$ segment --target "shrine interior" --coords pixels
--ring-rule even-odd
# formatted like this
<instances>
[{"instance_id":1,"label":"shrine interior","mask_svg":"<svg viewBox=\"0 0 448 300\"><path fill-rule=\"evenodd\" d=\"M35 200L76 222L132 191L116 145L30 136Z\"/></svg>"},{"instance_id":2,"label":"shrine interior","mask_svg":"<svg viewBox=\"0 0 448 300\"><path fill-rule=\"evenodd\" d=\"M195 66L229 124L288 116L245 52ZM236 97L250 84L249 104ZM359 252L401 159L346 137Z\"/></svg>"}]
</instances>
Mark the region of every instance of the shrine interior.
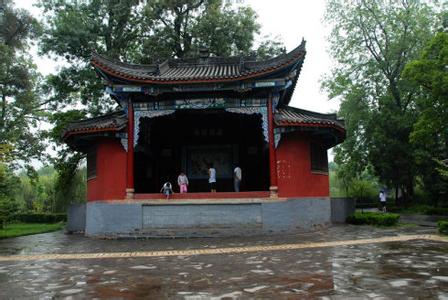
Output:
<instances>
[{"instance_id":1,"label":"shrine interior","mask_svg":"<svg viewBox=\"0 0 448 300\"><path fill-rule=\"evenodd\" d=\"M135 193L159 193L163 183L168 181L172 183L174 192L178 192L177 177L182 170L189 178L188 192L209 192L208 175L208 165L213 164L217 172L217 192L233 192L233 170L236 165L240 166L243 172L241 191L269 191L269 156L268 145L263 137L262 118L260 114L240 114L227 112L223 110L178 110L172 114L154 118L141 118L138 136L138 142L135 148Z\"/></svg>"}]
</instances>

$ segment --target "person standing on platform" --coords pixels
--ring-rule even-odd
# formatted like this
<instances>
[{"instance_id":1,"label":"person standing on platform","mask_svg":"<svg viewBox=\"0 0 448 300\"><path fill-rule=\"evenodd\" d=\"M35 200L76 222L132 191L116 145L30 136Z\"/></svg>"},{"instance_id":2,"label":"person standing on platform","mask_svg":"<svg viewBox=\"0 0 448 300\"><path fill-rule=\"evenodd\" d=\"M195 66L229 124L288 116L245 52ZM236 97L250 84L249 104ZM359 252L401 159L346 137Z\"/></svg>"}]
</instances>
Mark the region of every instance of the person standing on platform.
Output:
<instances>
[{"instance_id":1,"label":"person standing on platform","mask_svg":"<svg viewBox=\"0 0 448 300\"><path fill-rule=\"evenodd\" d=\"M208 181L210 185L211 192L214 193L216 192L216 171L212 164L210 164L208 172L209 176L209 180Z\"/></svg>"},{"instance_id":2,"label":"person standing on platform","mask_svg":"<svg viewBox=\"0 0 448 300\"><path fill-rule=\"evenodd\" d=\"M240 187L242 179L242 171L240 167L238 166L237 165L234 169L234 175L233 173L234 181L234 191L236 192L240 192Z\"/></svg>"},{"instance_id":3,"label":"person standing on platform","mask_svg":"<svg viewBox=\"0 0 448 300\"><path fill-rule=\"evenodd\" d=\"M181 172L177 179L180 190L180 193L187 193L188 186L189 184L188 177L186 176L184 172Z\"/></svg>"}]
</instances>

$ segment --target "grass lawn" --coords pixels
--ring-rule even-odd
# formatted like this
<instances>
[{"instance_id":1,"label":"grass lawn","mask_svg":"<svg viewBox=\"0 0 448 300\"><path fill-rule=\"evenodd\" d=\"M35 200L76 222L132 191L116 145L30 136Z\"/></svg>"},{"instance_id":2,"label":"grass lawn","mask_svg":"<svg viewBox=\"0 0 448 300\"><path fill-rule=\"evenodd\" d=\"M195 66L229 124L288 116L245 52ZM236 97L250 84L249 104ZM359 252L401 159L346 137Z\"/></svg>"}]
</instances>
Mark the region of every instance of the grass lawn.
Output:
<instances>
[{"instance_id":1,"label":"grass lawn","mask_svg":"<svg viewBox=\"0 0 448 300\"><path fill-rule=\"evenodd\" d=\"M55 231L59 230L64 227L64 223L45 224L31 223L15 223L13 224L9 224L4 227L6 228L0 229L0 239L5 238L15 237L35 234Z\"/></svg>"}]
</instances>

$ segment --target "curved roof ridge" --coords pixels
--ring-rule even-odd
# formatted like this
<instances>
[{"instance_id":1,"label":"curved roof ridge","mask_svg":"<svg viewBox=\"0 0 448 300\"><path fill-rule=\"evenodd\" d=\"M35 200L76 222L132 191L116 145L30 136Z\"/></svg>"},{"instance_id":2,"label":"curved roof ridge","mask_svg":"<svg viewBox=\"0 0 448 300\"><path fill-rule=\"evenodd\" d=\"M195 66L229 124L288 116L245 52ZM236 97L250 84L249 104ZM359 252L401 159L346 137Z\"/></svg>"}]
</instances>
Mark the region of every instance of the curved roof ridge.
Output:
<instances>
[{"instance_id":1,"label":"curved roof ridge","mask_svg":"<svg viewBox=\"0 0 448 300\"><path fill-rule=\"evenodd\" d=\"M134 69L138 70L139 69L144 69L146 70L150 68L154 68L155 72L156 70L157 72L160 64L136 64L125 62L108 57L105 55L100 54L95 51L92 51L91 59L90 61L92 64L92 61L103 62L107 64L114 64L121 67Z\"/></svg>"},{"instance_id":2,"label":"curved roof ridge","mask_svg":"<svg viewBox=\"0 0 448 300\"><path fill-rule=\"evenodd\" d=\"M299 65L303 60L306 54L305 47L305 42L303 39L301 44L289 52L270 59L257 61L247 57L238 56L226 57L192 58L178 59L169 59L160 64L144 65L131 64L107 58L94 52L91 59L91 63L97 70L99 74L107 80L115 79L143 83L162 83L169 84L185 82L196 82L211 81L215 82L224 81L233 81L247 79L266 75ZM208 67L207 70L195 70L204 67Z\"/></svg>"},{"instance_id":3,"label":"curved roof ridge","mask_svg":"<svg viewBox=\"0 0 448 300\"><path fill-rule=\"evenodd\" d=\"M302 109L289 106L284 106L276 109L274 117L276 124L282 126L298 125L298 126L302 125L306 126L308 124L318 124L326 126L327 125L335 126L337 129L345 132L345 125L344 120L337 118L337 114L333 113L327 114L319 113Z\"/></svg>"},{"instance_id":4,"label":"curved roof ridge","mask_svg":"<svg viewBox=\"0 0 448 300\"><path fill-rule=\"evenodd\" d=\"M127 118L126 114L122 111L115 111L110 113L96 117L86 119L72 122L64 129L61 135L64 139L70 135L76 134L80 134L88 132L107 131L117 131L122 129L126 127L127 123Z\"/></svg>"},{"instance_id":5,"label":"curved roof ridge","mask_svg":"<svg viewBox=\"0 0 448 300\"><path fill-rule=\"evenodd\" d=\"M104 114L99 116L88 118L81 120L73 121L69 123L71 124L78 123L82 123L88 121L92 121L97 120L106 119L113 116L117 115L117 117L122 115L125 116L127 115L122 111L120 110L116 111L115 111Z\"/></svg>"},{"instance_id":6,"label":"curved roof ridge","mask_svg":"<svg viewBox=\"0 0 448 300\"><path fill-rule=\"evenodd\" d=\"M300 55L301 53L305 52L306 40L302 39L301 43L295 48L287 53L281 54L275 57L260 61L245 61L245 66L248 67L248 65L253 64L254 66L263 65L273 65L279 62L280 61L287 61L295 58L295 57Z\"/></svg>"},{"instance_id":7,"label":"curved roof ridge","mask_svg":"<svg viewBox=\"0 0 448 300\"><path fill-rule=\"evenodd\" d=\"M293 110L297 112L306 114L311 115L317 117L330 117L337 121L337 113L321 113L313 111L307 110L300 108L295 107L287 105L288 106L284 106L277 108L280 109Z\"/></svg>"}]
</instances>

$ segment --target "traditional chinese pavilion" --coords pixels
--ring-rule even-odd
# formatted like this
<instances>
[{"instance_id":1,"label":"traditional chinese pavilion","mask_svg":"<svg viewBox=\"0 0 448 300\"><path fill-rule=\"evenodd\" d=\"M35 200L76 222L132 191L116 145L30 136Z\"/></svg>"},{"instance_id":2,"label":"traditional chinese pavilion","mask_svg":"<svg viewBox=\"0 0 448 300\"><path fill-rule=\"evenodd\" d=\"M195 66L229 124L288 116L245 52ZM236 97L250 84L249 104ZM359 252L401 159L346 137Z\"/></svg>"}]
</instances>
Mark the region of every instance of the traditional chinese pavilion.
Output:
<instances>
[{"instance_id":1,"label":"traditional chinese pavilion","mask_svg":"<svg viewBox=\"0 0 448 300\"><path fill-rule=\"evenodd\" d=\"M284 230L306 227L327 223L330 207L327 150L341 142L345 135L343 124L334 114L321 114L289 106L305 56L305 41L290 52L268 60L259 60L255 57L213 57L204 49L194 58L170 59L161 63L146 65L136 65L113 60L93 52L91 64L104 83L107 93L119 104L119 111L98 117L73 123L64 131L63 138L70 147L87 154L88 183L86 229L87 235L128 234L141 234L158 235L163 232L175 235L190 235L199 229L227 229L234 233L236 228L248 229L252 232ZM171 200L164 200L159 190L164 182L169 181L176 187L177 177L181 170L185 172L190 182L188 194L175 193ZM242 192L233 193L233 169L237 164L243 171ZM212 163L217 171L217 193L209 193L207 168Z\"/></svg>"}]
</instances>

